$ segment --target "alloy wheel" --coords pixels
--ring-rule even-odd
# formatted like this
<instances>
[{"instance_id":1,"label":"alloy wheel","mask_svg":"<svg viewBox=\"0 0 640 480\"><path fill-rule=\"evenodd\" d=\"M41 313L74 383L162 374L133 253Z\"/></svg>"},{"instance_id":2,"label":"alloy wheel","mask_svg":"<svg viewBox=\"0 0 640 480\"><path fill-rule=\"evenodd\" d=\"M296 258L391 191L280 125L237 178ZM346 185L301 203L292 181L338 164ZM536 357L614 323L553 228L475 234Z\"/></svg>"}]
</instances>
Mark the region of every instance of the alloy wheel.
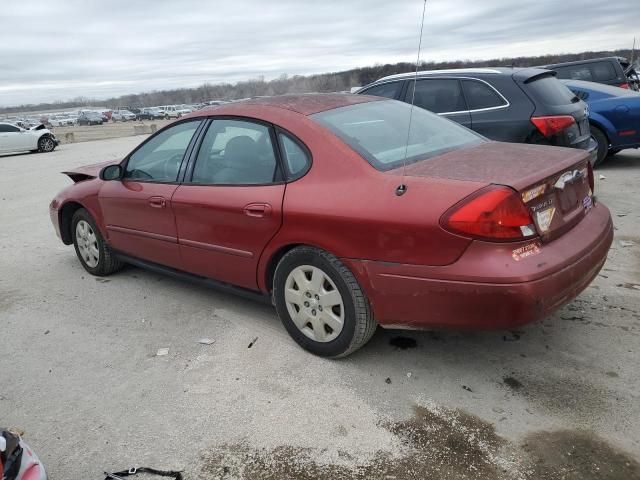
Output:
<instances>
[{"instance_id":1,"label":"alloy wheel","mask_svg":"<svg viewBox=\"0 0 640 480\"><path fill-rule=\"evenodd\" d=\"M79 220L76 226L76 241L80 255L87 266L91 268L95 268L98 265L100 257L98 242L97 237L90 224L84 220Z\"/></svg>"},{"instance_id":2,"label":"alloy wheel","mask_svg":"<svg viewBox=\"0 0 640 480\"><path fill-rule=\"evenodd\" d=\"M288 312L294 324L307 337L315 341L323 343L329 342L337 338L343 329L345 312L343 300L341 295L332 279L320 268L308 265L302 265L293 269L289 274L285 283L285 301Z\"/></svg>"},{"instance_id":3,"label":"alloy wheel","mask_svg":"<svg viewBox=\"0 0 640 480\"><path fill-rule=\"evenodd\" d=\"M49 152L53 150L55 146L53 141L52 139L47 137L48 138L43 138L41 141L41 147L42 151L47 152Z\"/></svg>"}]
</instances>

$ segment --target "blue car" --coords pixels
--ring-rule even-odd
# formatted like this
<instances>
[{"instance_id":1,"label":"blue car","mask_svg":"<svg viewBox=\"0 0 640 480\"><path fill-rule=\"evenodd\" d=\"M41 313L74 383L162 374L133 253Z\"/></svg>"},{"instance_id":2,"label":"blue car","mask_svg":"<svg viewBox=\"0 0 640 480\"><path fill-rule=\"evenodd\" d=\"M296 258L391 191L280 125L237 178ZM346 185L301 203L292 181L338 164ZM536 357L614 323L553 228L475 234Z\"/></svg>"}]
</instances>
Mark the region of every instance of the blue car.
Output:
<instances>
[{"instance_id":1,"label":"blue car","mask_svg":"<svg viewBox=\"0 0 640 480\"><path fill-rule=\"evenodd\" d=\"M570 90L574 92L576 96L587 103L589 107L589 118L592 135L598 143L597 157L594 166L601 164L610 155L614 155L623 149L640 147L640 92L592 82L573 80L562 80Z\"/></svg>"}]
</instances>

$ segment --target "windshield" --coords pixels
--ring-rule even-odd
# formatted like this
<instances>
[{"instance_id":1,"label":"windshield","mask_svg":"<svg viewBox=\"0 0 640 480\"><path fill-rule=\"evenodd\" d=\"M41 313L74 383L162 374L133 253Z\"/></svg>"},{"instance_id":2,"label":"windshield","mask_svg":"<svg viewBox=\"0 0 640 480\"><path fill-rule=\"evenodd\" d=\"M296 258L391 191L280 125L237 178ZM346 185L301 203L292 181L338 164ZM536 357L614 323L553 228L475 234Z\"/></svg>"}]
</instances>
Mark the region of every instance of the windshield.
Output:
<instances>
[{"instance_id":1,"label":"windshield","mask_svg":"<svg viewBox=\"0 0 640 480\"><path fill-rule=\"evenodd\" d=\"M367 160L376 169L384 171L402 166L406 159L407 164L430 158L449 151L474 145L486 141L483 137L451 121L418 107L413 108L410 135L407 139L411 106L403 102L392 100L356 104L318 113L310 117L330 130Z\"/></svg>"}]
</instances>

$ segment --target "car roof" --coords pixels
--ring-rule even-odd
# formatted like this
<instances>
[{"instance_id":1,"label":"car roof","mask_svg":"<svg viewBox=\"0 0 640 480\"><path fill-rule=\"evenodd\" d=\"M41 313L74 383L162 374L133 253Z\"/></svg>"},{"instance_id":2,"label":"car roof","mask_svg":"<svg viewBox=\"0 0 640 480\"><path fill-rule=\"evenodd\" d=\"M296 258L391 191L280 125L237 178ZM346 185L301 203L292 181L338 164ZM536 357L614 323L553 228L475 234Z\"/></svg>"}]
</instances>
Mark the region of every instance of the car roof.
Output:
<instances>
[{"instance_id":1,"label":"car roof","mask_svg":"<svg viewBox=\"0 0 640 480\"><path fill-rule=\"evenodd\" d=\"M481 76L504 75L512 76L517 79L523 81L539 75L548 74L554 74L547 70L533 67L493 67L489 68L467 68L453 69L433 70L417 71L418 78L425 78L431 76L440 76L457 75L470 77ZM400 79L410 79L415 76L417 72L407 72L388 76L377 80L369 85L377 83Z\"/></svg>"},{"instance_id":2,"label":"car roof","mask_svg":"<svg viewBox=\"0 0 640 480\"><path fill-rule=\"evenodd\" d=\"M539 66L543 68L547 67L548 68L562 66L567 66L578 65L586 63L592 63L600 61L615 60L620 63L624 62L628 63L627 59L623 57L615 56L608 57L604 57L588 59L572 61L568 62L561 62Z\"/></svg>"},{"instance_id":3,"label":"car roof","mask_svg":"<svg viewBox=\"0 0 640 480\"><path fill-rule=\"evenodd\" d=\"M306 116L325 111L346 106L375 101L389 100L388 99L363 95L328 93L316 93L314 94L303 94L263 97L229 103L217 106L210 106L198 111L191 115L192 117L201 116L208 116L214 111L220 114L231 115L236 108L248 106L265 106L278 108L293 111Z\"/></svg>"}]
</instances>

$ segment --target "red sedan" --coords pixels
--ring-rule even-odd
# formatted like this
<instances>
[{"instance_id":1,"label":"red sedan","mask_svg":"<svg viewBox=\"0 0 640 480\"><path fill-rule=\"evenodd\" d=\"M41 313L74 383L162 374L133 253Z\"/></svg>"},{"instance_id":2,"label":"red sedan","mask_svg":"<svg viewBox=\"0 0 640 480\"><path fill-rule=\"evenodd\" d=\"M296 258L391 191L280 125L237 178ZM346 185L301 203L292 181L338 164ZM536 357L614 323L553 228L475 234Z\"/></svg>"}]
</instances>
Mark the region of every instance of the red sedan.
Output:
<instances>
[{"instance_id":1,"label":"red sedan","mask_svg":"<svg viewBox=\"0 0 640 480\"><path fill-rule=\"evenodd\" d=\"M318 355L341 358L368 342L377 326L400 328L509 328L542 319L583 291L603 266L614 234L609 210L593 196L593 175L585 152L576 149L491 142L457 124L426 111L393 100L357 95L300 95L257 99L198 111L158 131L117 164L87 166L67 173L75 181L50 203L51 219L62 242L74 245L82 266L93 275L109 275L127 262L273 301L287 331L302 347Z\"/></svg>"}]
</instances>

